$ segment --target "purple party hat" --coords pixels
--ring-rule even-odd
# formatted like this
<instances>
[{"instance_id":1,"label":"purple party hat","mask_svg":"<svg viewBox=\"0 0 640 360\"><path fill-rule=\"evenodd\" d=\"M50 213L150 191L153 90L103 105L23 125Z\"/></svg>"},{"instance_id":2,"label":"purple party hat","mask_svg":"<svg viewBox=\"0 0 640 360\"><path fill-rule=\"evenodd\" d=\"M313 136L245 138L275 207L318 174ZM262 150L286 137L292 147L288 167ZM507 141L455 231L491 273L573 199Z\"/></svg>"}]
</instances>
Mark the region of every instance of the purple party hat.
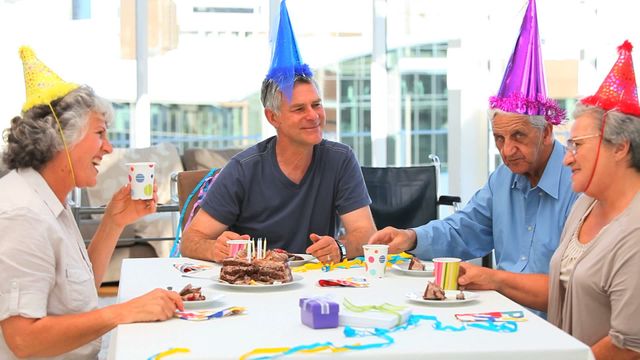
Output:
<instances>
[{"instance_id":1,"label":"purple party hat","mask_svg":"<svg viewBox=\"0 0 640 360\"><path fill-rule=\"evenodd\" d=\"M290 102L292 95L295 77L301 75L311 78L313 75L308 65L303 63L299 52L292 28L287 8L284 0L282 0L280 7L280 17L277 35L270 68L268 73L266 79L275 81L278 85L280 89Z\"/></svg>"},{"instance_id":2,"label":"purple party hat","mask_svg":"<svg viewBox=\"0 0 640 360\"><path fill-rule=\"evenodd\" d=\"M490 109L497 109L507 112L528 115L537 115L544 116L547 122L556 125L561 123L565 118L566 114L565 110L561 109L555 101L547 97L542 58L541 53L535 0L530 0L521 26L520 33L513 52L506 69L498 94L489 98Z\"/></svg>"}]
</instances>

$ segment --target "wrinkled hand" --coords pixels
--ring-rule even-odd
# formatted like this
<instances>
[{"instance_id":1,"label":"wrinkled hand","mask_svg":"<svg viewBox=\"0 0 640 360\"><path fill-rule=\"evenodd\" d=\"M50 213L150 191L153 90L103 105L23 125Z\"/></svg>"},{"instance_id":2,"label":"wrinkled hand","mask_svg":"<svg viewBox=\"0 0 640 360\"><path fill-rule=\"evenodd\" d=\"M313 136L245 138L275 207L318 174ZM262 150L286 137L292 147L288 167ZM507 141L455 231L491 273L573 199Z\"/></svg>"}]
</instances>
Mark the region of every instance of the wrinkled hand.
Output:
<instances>
[{"instance_id":1,"label":"wrinkled hand","mask_svg":"<svg viewBox=\"0 0 640 360\"><path fill-rule=\"evenodd\" d=\"M495 270L479 266L465 262L461 262L458 280L458 284L466 289L487 290L496 290Z\"/></svg>"},{"instance_id":2,"label":"wrinkled hand","mask_svg":"<svg viewBox=\"0 0 640 360\"><path fill-rule=\"evenodd\" d=\"M309 237L313 244L306 249L306 253L312 255L320 261L320 262L328 264L335 263L339 263L341 259L341 256L339 248L334 238L329 236L320 236L312 232Z\"/></svg>"},{"instance_id":3,"label":"wrinkled hand","mask_svg":"<svg viewBox=\"0 0 640 360\"><path fill-rule=\"evenodd\" d=\"M213 260L219 263L226 258L230 257L230 248L226 241L238 239L246 240L250 239L249 235L240 235L232 231L225 231L215 240L214 245Z\"/></svg>"},{"instance_id":4,"label":"wrinkled hand","mask_svg":"<svg viewBox=\"0 0 640 360\"><path fill-rule=\"evenodd\" d=\"M385 244L389 245L388 254L395 254L400 253L414 247L416 236L414 230L403 230L388 226L372 235L368 242L370 244Z\"/></svg>"},{"instance_id":5,"label":"wrinkled hand","mask_svg":"<svg viewBox=\"0 0 640 360\"><path fill-rule=\"evenodd\" d=\"M176 310L184 310L184 306L179 294L175 292L157 288L148 293L116 306L121 306L120 313L124 316L123 323L145 322L160 321L170 319L174 314Z\"/></svg>"},{"instance_id":6,"label":"wrinkled hand","mask_svg":"<svg viewBox=\"0 0 640 360\"><path fill-rule=\"evenodd\" d=\"M144 216L156 212L157 202L158 197L157 192L157 184L154 183L153 198L149 200L131 200L131 186L128 184L122 187L114 194L105 211L105 218L109 218L114 224L123 227L134 222Z\"/></svg>"}]
</instances>

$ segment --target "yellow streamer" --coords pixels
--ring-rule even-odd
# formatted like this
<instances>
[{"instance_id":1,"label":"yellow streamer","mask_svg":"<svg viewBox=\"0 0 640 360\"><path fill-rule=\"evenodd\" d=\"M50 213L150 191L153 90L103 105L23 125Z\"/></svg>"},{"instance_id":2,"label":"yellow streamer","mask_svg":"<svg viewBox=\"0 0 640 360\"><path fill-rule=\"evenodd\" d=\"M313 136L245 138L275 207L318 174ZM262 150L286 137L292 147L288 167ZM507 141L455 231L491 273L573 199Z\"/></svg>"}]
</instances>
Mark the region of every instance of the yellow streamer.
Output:
<instances>
[{"instance_id":1,"label":"yellow streamer","mask_svg":"<svg viewBox=\"0 0 640 360\"><path fill-rule=\"evenodd\" d=\"M73 167L72 164L68 147L63 132L61 124L50 102L49 104L48 104L57 123L63 144L68 161L71 173L74 186L77 186L76 180Z\"/></svg>"},{"instance_id":2,"label":"yellow streamer","mask_svg":"<svg viewBox=\"0 0 640 360\"><path fill-rule=\"evenodd\" d=\"M238 359L242 360L246 360L256 355L277 354L285 353L291 349L291 347L275 347L273 348L258 348L244 354ZM351 349L344 347L338 347L327 345L321 346L311 349L303 349L298 352L303 353L309 354L329 350L333 353L343 352L351 350ZM351 346L360 346L362 343L357 343Z\"/></svg>"},{"instance_id":3,"label":"yellow streamer","mask_svg":"<svg viewBox=\"0 0 640 360\"><path fill-rule=\"evenodd\" d=\"M330 271L336 268L341 268L348 269L355 266L359 266L364 267L364 263L361 259L355 258L357 259L348 260L346 259L339 263L330 265L329 270ZM294 272L305 272L311 270L321 270L325 264L319 262L315 263L309 263L290 269ZM400 264L402 263L414 256L404 252L396 255L396 261L393 263ZM389 268L394 264L387 260L386 267Z\"/></svg>"},{"instance_id":4,"label":"yellow streamer","mask_svg":"<svg viewBox=\"0 0 640 360\"><path fill-rule=\"evenodd\" d=\"M153 357L154 360L160 360L166 357L174 355L180 353L188 353L191 351L187 348L173 348L166 351L160 353Z\"/></svg>"}]
</instances>

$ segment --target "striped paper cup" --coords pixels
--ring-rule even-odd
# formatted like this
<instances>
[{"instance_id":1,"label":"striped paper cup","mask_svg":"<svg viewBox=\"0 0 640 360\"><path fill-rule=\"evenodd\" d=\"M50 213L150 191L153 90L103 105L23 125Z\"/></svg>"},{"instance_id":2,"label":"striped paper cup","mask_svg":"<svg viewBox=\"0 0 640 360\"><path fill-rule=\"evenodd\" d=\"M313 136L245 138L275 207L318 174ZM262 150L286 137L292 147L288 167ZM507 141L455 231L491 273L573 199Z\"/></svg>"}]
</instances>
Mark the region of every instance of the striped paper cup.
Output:
<instances>
[{"instance_id":1,"label":"striped paper cup","mask_svg":"<svg viewBox=\"0 0 640 360\"><path fill-rule=\"evenodd\" d=\"M446 290L458 290L458 277L461 259L459 258L444 257L442 258L434 258L433 261L434 265L434 269L435 283L443 289Z\"/></svg>"}]
</instances>

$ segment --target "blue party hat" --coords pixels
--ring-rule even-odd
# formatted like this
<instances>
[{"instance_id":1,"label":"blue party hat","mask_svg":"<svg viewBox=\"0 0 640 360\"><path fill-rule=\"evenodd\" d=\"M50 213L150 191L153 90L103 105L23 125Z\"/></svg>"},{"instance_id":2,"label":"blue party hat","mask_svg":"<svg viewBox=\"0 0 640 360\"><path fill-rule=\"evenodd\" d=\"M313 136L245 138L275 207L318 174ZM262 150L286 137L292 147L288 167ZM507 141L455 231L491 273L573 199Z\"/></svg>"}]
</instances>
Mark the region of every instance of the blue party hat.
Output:
<instances>
[{"instance_id":1,"label":"blue party hat","mask_svg":"<svg viewBox=\"0 0 640 360\"><path fill-rule=\"evenodd\" d=\"M277 35L270 68L266 78L268 80L272 80L277 83L280 89L289 101L291 100L295 77L300 75L311 78L313 75L308 65L303 63L297 46L285 1L286 0L282 0L280 7L280 17Z\"/></svg>"}]
</instances>

